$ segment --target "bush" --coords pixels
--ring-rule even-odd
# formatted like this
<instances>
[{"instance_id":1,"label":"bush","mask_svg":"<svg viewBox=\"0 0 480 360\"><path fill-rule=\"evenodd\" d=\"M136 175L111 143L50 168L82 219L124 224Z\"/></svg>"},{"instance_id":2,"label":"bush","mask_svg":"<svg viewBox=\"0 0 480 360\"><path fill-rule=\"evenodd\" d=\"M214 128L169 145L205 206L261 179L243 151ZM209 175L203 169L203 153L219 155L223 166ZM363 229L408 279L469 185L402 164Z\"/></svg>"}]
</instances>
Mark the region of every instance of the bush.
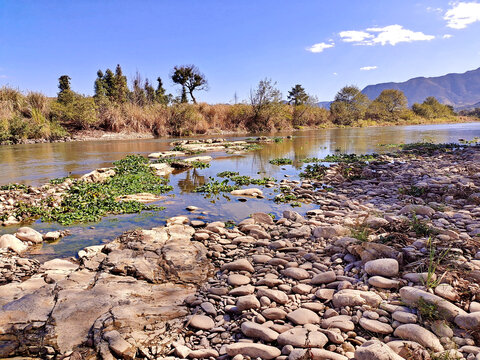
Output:
<instances>
[{"instance_id":1,"label":"bush","mask_svg":"<svg viewBox=\"0 0 480 360\"><path fill-rule=\"evenodd\" d=\"M198 111L195 105L184 103L176 104L171 107L168 121L169 133L176 136L181 136L193 134L198 133L205 133L207 129L207 124L204 118Z\"/></svg>"},{"instance_id":2,"label":"bush","mask_svg":"<svg viewBox=\"0 0 480 360\"><path fill-rule=\"evenodd\" d=\"M52 119L69 127L76 129L88 129L98 124L97 110L95 102L93 98L75 94L72 101L68 103L53 102L51 107L52 115Z\"/></svg>"}]
</instances>

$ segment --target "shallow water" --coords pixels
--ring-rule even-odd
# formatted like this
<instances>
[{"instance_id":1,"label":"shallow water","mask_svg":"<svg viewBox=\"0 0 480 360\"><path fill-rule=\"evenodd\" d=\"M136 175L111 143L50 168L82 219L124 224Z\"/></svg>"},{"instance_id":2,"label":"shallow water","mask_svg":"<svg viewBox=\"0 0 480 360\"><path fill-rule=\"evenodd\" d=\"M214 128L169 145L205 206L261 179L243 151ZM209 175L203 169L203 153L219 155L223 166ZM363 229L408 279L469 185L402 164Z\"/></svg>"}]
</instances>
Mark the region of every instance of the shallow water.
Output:
<instances>
[{"instance_id":1,"label":"shallow water","mask_svg":"<svg viewBox=\"0 0 480 360\"><path fill-rule=\"evenodd\" d=\"M279 181L287 176L296 180L303 163L299 160L309 157L322 157L336 152L357 153L385 152L390 150L380 144L407 143L429 140L436 142L457 142L461 138L469 140L480 135L480 123L453 124L316 130L278 133L274 136L294 135L294 139L266 145L261 149L241 156L234 156L223 153L207 153L215 158L208 169L191 169L168 177L174 188L158 205L166 206L166 210L136 214L105 217L100 223L68 227L72 234L56 243L44 244L33 252L41 260L61 256L73 256L83 247L110 241L125 231L137 228L149 228L162 225L168 217L189 213L185 207L192 204L200 208L199 212L191 213L190 218L203 218L207 220L240 221L257 211L270 212L280 216L284 209L291 209L290 205L276 204L270 201L275 195L273 189L263 188L266 199L250 199L246 202L239 202L237 197L228 195L206 198L201 194L191 192L195 187L201 185L221 171L237 171L242 175L260 178L264 176L273 177ZM34 185L40 185L51 179L70 175L78 176L100 167L105 167L128 154L147 154L171 149L169 143L176 139L142 139L60 143L2 146L0 150L0 185L15 182ZM37 222L31 226L42 232L65 228L57 224ZM281 166L270 165L269 160L280 156L294 160L293 165ZM303 204L297 211L303 213L316 206ZM0 228L0 234L15 232L15 227ZM241 140L249 136L225 137L230 140Z\"/></svg>"}]
</instances>

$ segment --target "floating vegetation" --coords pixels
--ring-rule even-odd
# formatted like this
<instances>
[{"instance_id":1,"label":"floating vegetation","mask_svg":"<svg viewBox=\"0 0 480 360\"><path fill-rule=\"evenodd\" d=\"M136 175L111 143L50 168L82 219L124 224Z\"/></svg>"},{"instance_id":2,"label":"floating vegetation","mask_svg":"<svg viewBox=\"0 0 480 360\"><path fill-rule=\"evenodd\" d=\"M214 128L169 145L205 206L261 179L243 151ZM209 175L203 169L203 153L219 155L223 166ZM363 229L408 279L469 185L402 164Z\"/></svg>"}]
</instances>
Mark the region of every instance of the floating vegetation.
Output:
<instances>
[{"instance_id":1,"label":"floating vegetation","mask_svg":"<svg viewBox=\"0 0 480 360\"><path fill-rule=\"evenodd\" d=\"M453 143L447 143L437 144L430 142L415 142L417 143L404 144L401 146L402 150L411 152L417 154L431 154L435 151L447 152L455 149L462 148L464 145Z\"/></svg>"},{"instance_id":2,"label":"floating vegetation","mask_svg":"<svg viewBox=\"0 0 480 360\"><path fill-rule=\"evenodd\" d=\"M11 190L24 190L24 191L28 190L28 186L23 184L19 184L11 183L13 184L9 184L0 186L0 190L8 191Z\"/></svg>"},{"instance_id":3,"label":"floating vegetation","mask_svg":"<svg viewBox=\"0 0 480 360\"><path fill-rule=\"evenodd\" d=\"M193 190L195 192L211 194L217 194L223 192L230 192L239 188L237 185L230 185L228 184L229 180L227 179L226 179L222 181L221 182L211 177L209 177L209 182L203 185L198 187Z\"/></svg>"},{"instance_id":4,"label":"floating vegetation","mask_svg":"<svg viewBox=\"0 0 480 360\"><path fill-rule=\"evenodd\" d=\"M273 140L275 143L282 143L284 140L284 138L280 137L274 137Z\"/></svg>"},{"instance_id":5,"label":"floating vegetation","mask_svg":"<svg viewBox=\"0 0 480 360\"><path fill-rule=\"evenodd\" d=\"M293 160L286 158L277 158L269 161L270 164L277 165L291 165L293 162Z\"/></svg>"},{"instance_id":6,"label":"floating vegetation","mask_svg":"<svg viewBox=\"0 0 480 360\"><path fill-rule=\"evenodd\" d=\"M319 160L322 162L346 163L365 162L369 162L377 160L379 155L377 154L365 154L361 155L353 154L347 154L344 153L340 154L334 154L328 155L323 159Z\"/></svg>"},{"instance_id":7,"label":"floating vegetation","mask_svg":"<svg viewBox=\"0 0 480 360\"><path fill-rule=\"evenodd\" d=\"M274 178L270 177L265 177L261 179L255 179L248 176L233 176L229 179L234 182L235 182L235 184L239 186L244 185L248 185L252 184L259 185L265 185L270 182L274 182L276 181Z\"/></svg>"},{"instance_id":8,"label":"floating vegetation","mask_svg":"<svg viewBox=\"0 0 480 360\"><path fill-rule=\"evenodd\" d=\"M306 158L301 160L301 162L306 163L313 163L322 162L324 161L320 158L314 157L309 157L311 158Z\"/></svg>"},{"instance_id":9,"label":"floating vegetation","mask_svg":"<svg viewBox=\"0 0 480 360\"><path fill-rule=\"evenodd\" d=\"M141 156L131 155L121 160L114 162L115 175L102 183L92 183L79 180L75 180L70 188L63 197L59 204L55 204L55 200L51 198L43 199L41 206L32 206L25 204L18 204L15 215L18 218L32 218L41 217L43 221L57 222L63 225L70 225L74 223L81 223L98 221L107 214L120 214L137 213L143 210L160 210L165 208L143 204L137 201L116 201L120 196L142 193L162 194L172 190L173 186L167 185L168 180L155 175L147 159Z\"/></svg>"},{"instance_id":10,"label":"floating vegetation","mask_svg":"<svg viewBox=\"0 0 480 360\"><path fill-rule=\"evenodd\" d=\"M471 145L480 143L480 137L475 137L471 140L459 139L458 141L462 144Z\"/></svg>"},{"instance_id":11,"label":"floating vegetation","mask_svg":"<svg viewBox=\"0 0 480 360\"><path fill-rule=\"evenodd\" d=\"M209 163L200 161L193 161L189 163L191 164L193 168L203 169L208 168L211 166Z\"/></svg>"},{"instance_id":12,"label":"floating vegetation","mask_svg":"<svg viewBox=\"0 0 480 360\"><path fill-rule=\"evenodd\" d=\"M230 178L234 176L238 176L239 174L239 172L229 171L222 171L224 172L217 173L217 177L225 177Z\"/></svg>"},{"instance_id":13,"label":"floating vegetation","mask_svg":"<svg viewBox=\"0 0 480 360\"><path fill-rule=\"evenodd\" d=\"M277 203L289 203L289 202L298 200L297 196L293 194L288 194L288 193L286 194L280 194L275 197L274 200Z\"/></svg>"},{"instance_id":14,"label":"floating vegetation","mask_svg":"<svg viewBox=\"0 0 480 360\"><path fill-rule=\"evenodd\" d=\"M260 145L255 143L251 143L244 146L243 150L248 151L252 151L259 150L263 148L264 147Z\"/></svg>"},{"instance_id":15,"label":"floating vegetation","mask_svg":"<svg viewBox=\"0 0 480 360\"><path fill-rule=\"evenodd\" d=\"M299 174L300 178L321 180L325 175L328 168L325 166L321 164L313 164L311 165L307 165L304 170L304 171Z\"/></svg>"},{"instance_id":16,"label":"floating vegetation","mask_svg":"<svg viewBox=\"0 0 480 360\"><path fill-rule=\"evenodd\" d=\"M50 184L57 185L61 184L66 181L69 177L64 177L60 178L52 179L50 181Z\"/></svg>"}]
</instances>

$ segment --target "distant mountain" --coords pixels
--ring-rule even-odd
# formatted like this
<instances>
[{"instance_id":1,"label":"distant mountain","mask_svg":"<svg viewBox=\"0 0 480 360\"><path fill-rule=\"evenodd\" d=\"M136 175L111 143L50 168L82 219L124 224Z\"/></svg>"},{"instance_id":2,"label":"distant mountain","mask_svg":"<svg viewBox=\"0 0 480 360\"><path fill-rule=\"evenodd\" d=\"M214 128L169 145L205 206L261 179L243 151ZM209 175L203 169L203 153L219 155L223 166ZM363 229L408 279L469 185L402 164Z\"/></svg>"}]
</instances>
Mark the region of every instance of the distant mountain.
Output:
<instances>
[{"instance_id":1,"label":"distant mountain","mask_svg":"<svg viewBox=\"0 0 480 360\"><path fill-rule=\"evenodd\" d=\"M397 89L403 91L408 100L409 107L415 102L421 103L429 96L434 96L442 103L453 106L457 109L465 109L472 108L479 105L480 99L480 68L459 74L453 73L437 77L417 77L404 82L398 83L390 82L367 86L361 91L373 100L385 89Z\"/></svg>"},{"instance_id":2,"label":"distant mountain","mask_svg":"<svg viewBox=\"0 0 480 360\"><path fill-rule=\"evenodd\" d=\"M330 107L331 101L322 101L315 104L318 105L316 106L323 108L328 109L326 110L330 109Z\"/></svg>"}]
</instances>

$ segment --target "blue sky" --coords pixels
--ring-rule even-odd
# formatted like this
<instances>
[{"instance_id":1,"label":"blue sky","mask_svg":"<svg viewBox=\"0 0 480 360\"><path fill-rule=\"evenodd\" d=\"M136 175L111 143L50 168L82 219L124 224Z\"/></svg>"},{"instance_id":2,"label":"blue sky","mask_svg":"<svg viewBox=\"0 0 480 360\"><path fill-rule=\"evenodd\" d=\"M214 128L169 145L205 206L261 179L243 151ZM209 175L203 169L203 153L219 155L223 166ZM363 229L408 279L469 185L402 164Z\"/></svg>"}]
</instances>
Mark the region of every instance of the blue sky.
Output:
<instances>
[{"instance_id":1,"label":"blue sky","mask_svg":"<svg viewBox=\"0 0 480 360\"><path fill-rule=\"evenodd\" d=\"M57 78L66 73L72 78L72 88L79 93L92 94L97 69L115 68L119 62L127 76L132 77L137 70L151 80L162 77L168 91L177 94L177 90L168 77L174 65L195 64L207 76L210 90L198 94L198 100L213 103L231 102L236 92L240 100L247 99L250 89L265 77L273 79L285 96L290 88L298 83L320 100L331 100L342 86L353 83L361 88L367 85L386 81L403 81L416 76L437 76L452 72L462 72L480 67L480 2L359 0L341 1L284 1L280 0L240 1L200 0L180 1L135 1L107 0L43 1L0 0L0 85L8 85L25 90L41 91L52 97L57 93Z\"/></svg>"}]
</instances>

